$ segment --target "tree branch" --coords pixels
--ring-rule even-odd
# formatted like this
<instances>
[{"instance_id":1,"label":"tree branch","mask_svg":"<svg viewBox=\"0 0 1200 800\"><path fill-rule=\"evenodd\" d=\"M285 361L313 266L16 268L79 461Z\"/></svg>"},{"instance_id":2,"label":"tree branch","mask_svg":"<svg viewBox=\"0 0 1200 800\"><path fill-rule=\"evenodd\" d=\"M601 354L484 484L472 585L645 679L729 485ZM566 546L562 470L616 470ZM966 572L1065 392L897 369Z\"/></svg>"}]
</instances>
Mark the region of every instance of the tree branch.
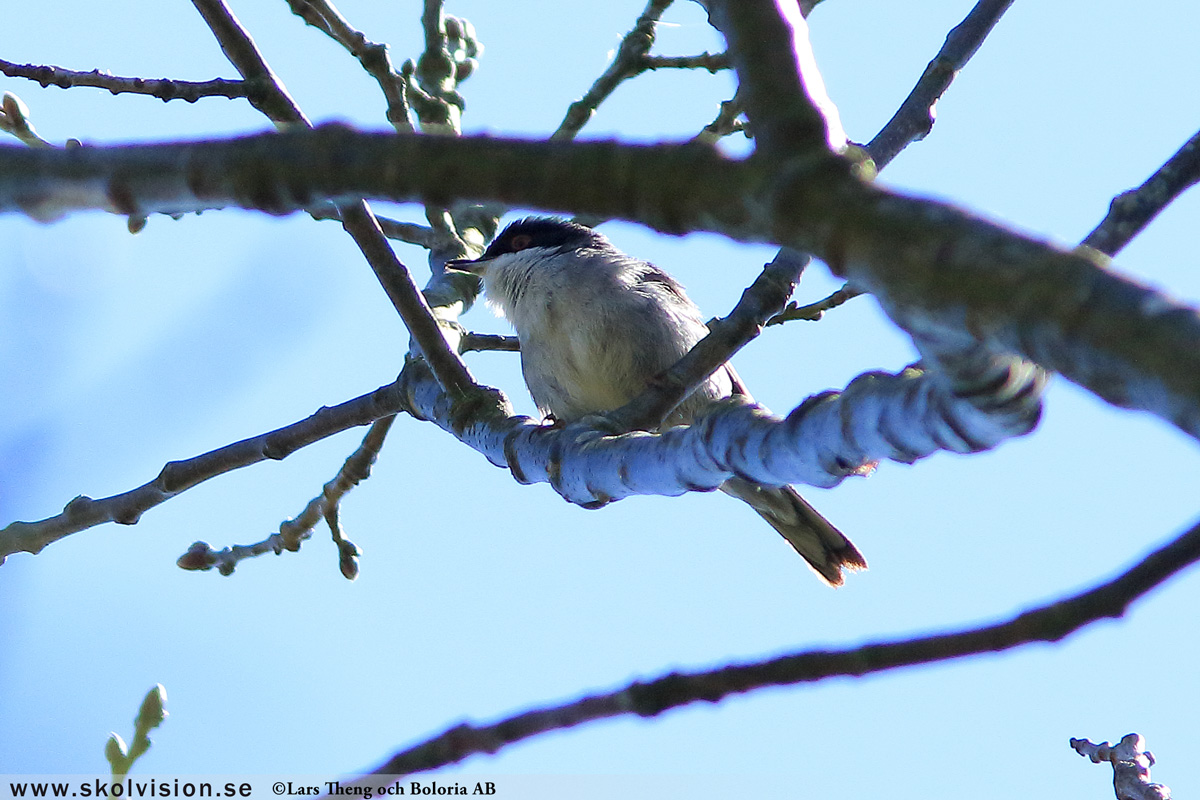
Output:
<instances>
[{"instance_id":1,"label":"tree branch","mask_svg":"<svg viewBox=\"0 0 1200 800\"><path fill-rule=\"evenodd\" d=\"M848 163L835 157L779 170L758 160L732 161L703 145L621 145L609 142L531 142L481 137L406 136L360 133L330 125L318 129L203 143L53 150L0 147L0 210L21 210L44 219L69 208L90 207L137 214L239 205L277 213L309 207L319 198L341 200L360 196L438 203L457 197L488 198L523 207L564 208L642 222L663 231L715 230L741 241L773 241L819 257L858 287L873 293L898 324L919 339L933 337L950 348L982 345L994 352L1018 353L1062 374L1116 405L1150 411L1200 437L1200 320L1189 308L1154 290L1118 276L1095 252L1065 252L944 204L900 195L855 179Z\"/></svg>"},{"instance_id":2,"label":"tree branch","mask_svg":"<svg viewBox=\"0 0 1200 800\"><path fill-rule=\"evenodd\" d=\"M519 352L520 348L519 340L514 336L497 335L468 332L461 339L460 348L462 352L483 351L496 351Z\"/></svg>"},{"instance_id":3,"label":"tree branch","mask_svg":"<svg viewBox=\"0 0 1200 800\"><path fill-rule=\"evenodd\" d=\"M358 245L421 352L446 390L453 396L463 398L477 389L474 380L456 351L451 346L408 270L395 255L366 202L357 198L338 207L344 227ZM230 61L246 80L253 80L265 87L261 96L251 98L251 102L281 128L310 125L266 63L251 38L222 0L192 0Z\"/></svg>"},{"instance_id":4,"label":"tree branch","mask_svg":"<svg viewBox=\"0 0 1200 800\"><path fill-rule=\"evenodd\" d=\"M737 72L739 83L738 94L755 135L757 156L778 162L823 151L827 148L841 150L847 141L837 109L825 90L808 37L808 28L798 6L766 0L708 0L709 20L726 38L731 61Z\"/></svg>"},{"instance_id":5,"label":"tree branch","mask_svg":"<svg viewBox=\"0 0 1200 800\"><path fill-rule=\"evenodd\" d=\"M1197 132L1161 167L1139 187L1122 193L1113 199L1106 217L1083 241L1084 245L1092 247L1112 257L1148 225L1162 210L1186 190L1200 182L1200 132Z\"/></svg>"},{"instance_id":6,"label":"tree branch","mask_svg":"<svg viewBox=\"0 0 1200 800\"><path fill-rule=\"evenodd\" d=\"M744 292L740 300L730 314L707 324L711 331L681 359L664 373L656 378L652 386L624 406L604 415L619 430L654 430L721 365L761 333L765 321L781 310L810 260L785 248L765 267L763 272Z\"/></svg>"},{"instance_id":7,"label":"tree branch","mask_svg":"<svg viewBox=\"0 0 1200 800\"><path fill-rule=\"evenodd\" d=\"M636 682L618 691L587 696L570 703L531 710L488 725L476 726L464 723L398 753L363 777L386 776L391 779L456 763L474 754L493 754L506 746L549 731L571 728L594 720L633 715L652 718L666 711L698 702L718 703L731 696L769 687L812 683L832 677L859 676L986 653L999 652L1035 642L1056 642L1101 619L1122 617L1133 602L1200 559L1200 524L1169 544L1153 552L1118 577L1076 595L1020 613L1002 623L916 638L878 642L848 649L792 653L763 661L697 672L676 672L645 682ZM1136 795L1141 800L1151 795Z\"/></svg>"},{"instance_id":8,"label":"tree branch","mask_svg":"<svg viewBox=\"0 0 1200 800\"><path fill-rule=\"evenodd\" d=\"M644 56L642 60L644 68L648 70L669 69L704 69L714 74L730 67L729 58L727 53L712 54L706 52L693 56Z\"/></svg>"},{"instance_id":9,"label":"tree branch","mask_svg":"<svg viewBox=\"0 0 1200 800\"><path fill-rule=\"evenodd\" d=\"M794 320L817 321L823 318L824 313L864 293L847 284L819 301L801 306L793 301L783 311L766 321L765 326L771 326Z\"/></svg>"},{"instance_id":10,"label":"tree branch","mask_svg":"<svg viewBox=\"0 0 1200 800\"><path fill-rule=\"evenodd\" d=\"M551 136L551 140L572 140L591 118L601 104L622 82L643 72L650 67L647 62L648 53L655 42L657 23L674 0L649 0L634 26L623 38L611 63L581 98L570 105L562 122Z\"/></svg>"},{"instance_id":11,"label":"tree branch","mask_svg":"<svg viewBox=\"0 0 1200 800\"><path fill-rule=\"evenodd\" d=\"M409 114L406 83L393 67L386 45L370 41L362 32L352 27L332 3L325 0L287 0L292 12L336 41L358 60L365 71L378 83L387 103L386 118L398 132L410 132L414 130Z\"/></svg>"},{"instance_id":12,"label":"tree branch","mask_svg":"<svg viewBox=\"0 0 1200 800\"><path fill-rule=\"evenodd\" d=\"M130 525L137 523L143 513L176 495L218 475L266 460L282 460L303 447L347 429L368 424L404 409L404 398L396 382L332 407L324 407L305 419L278 429L230 444L189 459L167 463L155 479L130 491L96 500L82 495L69 502L61 514L36 522L14 522L0 530L0 564L8 555L18 552L39 553L45 546L66 536L106 522Z\"/></svg>"},{"instance_id":13,"label":"tree branch","mask_svg":"<svg viewBox=\"0 0 1200 800\"><path fill-rule=\"evenodd\" d=\"M128 93L149 95L164 101L180 99L192 103L203 97L243 98L250 94L246 81L221 79L197 82L171 79L146 79L138 77L119 77L98 69L82 72L49 65L18 64L0 59L0 72L9 77L23 78L38 82L43 88L53 85L61 88L84 87L104 88L114 94Z\"/></svg>"},{"instance_id":14,"label":"tree branch","mask_svg":"<svg viewBox=\"0 0 1200 800\"><path fill-rule=\"evenodd\" d=\"M178 566L187 570L208 570L214 567L224 576L231 575L240 561L270 552L279 555L285 550L297 553L303 542L310 538L316 525L323 519L327 522L339 555L339 569L348 580L355 580L359 570L357 559L361 554L357 547L345 537L339 522L338 510L342 498L359 483L367 478L396 416L388 416L374 421L359 447L347 458L335 477L324 485L322 493L310 501L299 516L281 523L278 532L250 546L234 545L215 552L206 542L196 541L177 561Z\"/></svg>"},{"instance_id":15,"label":"tree branch","mask_svg":"<svg viewBox=\"0 0 1200 800\"><path fill-rule=\"evenodd\" d=\"M1118 800L1170 800L1171 793L1169 788L1161 784L1152 783L1150 779L1150 767L1155 764L1154 755L1145 749L1144 738L1135 732L1124 736L1116 746L1110 746L1107 741L1097 745L1085 739L1070 739L1070 746L1081 755L1089 758L1095 763L1108 762L1112 764L1114 772L1114 788Z\"/></svg>"},{"instance_id":16,"label":"tree branch","mask_svg":"<svg viewBox=\"0 0 1200 800\"><path fill-rule=\"evenodd\" d=\"M959 72L976 52L1014 0L979 0L963 21L949 32L941 49L929 64L913 89L890 120L865 148L880 170L885 166L908 145L925 137L934 125L936 104Z\"/></svg>"},{"instance_id":17,"label":"tree branch","mask_svg":"<svg viewBox=\"0 0 1200 800\"><path fill-rule=\"evenodd\" d=\"M68 511L74 509L73 515L68 513L35 523L18 522L0 531L0 557L18 551L39 552L46 544L72 532L104 522L137 518L144 511L166 498L157 496L161 489L151 491L154 482L131 492L98 501L83 499L89 504L106 504L110 508L91 507L87 514L78 513L87 505L68 506ZM373 414L393 413L401 407L393 402L373 412L355 408L355 404L377 405L377 401L370 398L390 388L386 387L375 392L337 406L361 421L333 421L337 415L328 415L331 424L323 431L309 430L306 444L355 425L365 424L378 417ZM1000 363L980 373L991 376L991 391L998 391L1010 398L1027 393L1026 402L1032 399L1034 390L1028 380L1037 379L1036 375L1021 378L1011 373L1011 366ZM191 460L167 466L196 465L203 459L207 466L193 473L192 485L213 476L263 459L257 457L247 461L226 461L224 457L208 458L219 453L231 455L243 442ZM474 349L497 349L518 350L517 342L509 337L488 337L467 333L462 343L463 351ZM1062 282L1055 288L1047 288L1048 293L1058 296L1088 294L1092 290L1080 290L1070 275L1055 268L1046 271ZM1097 274L1103 293L1113 294L1133 287L1110 273ZM1139 308L1160 308L1167 300L1148 292L1141 300L1131 301ZM1173 318L1181 326L1179 342L1187 342L1188 334L1182 329L1189 318L1187 314L1175 314ZM796 310L796 315L806 310L816 312L840 293L836 293L824 301ZM246 442L251 442L284 433L316 419L311 419ZM268 450L286 454L303 445L273 445ZM705 363L721 363L722 354L718 353L705 359ZM1051 317L1055 309L1054 304L1047 304L1039 310ZM977 401L989 395L967 392ZM485 447L476 447L490 457L496 454ZM28 152L20 148L7 148L11 154ZM0 147L0 164L4 163L5 150ZM977 249L982 252L989 248L981 244ZM1061 324L1066 326L1070 318L1064 318ZM1026 414L1032 413L1032 405L1026 408ZM430 402L430 407L438 405L440 401ZM497 431L493 435L503 437L504 433ZM0 187L4 184L0 169ZM504 456L497 463L506 464ZM166 469L156 483L168 473ZM151 167L149 171L156 172L157 168ZM1169 169L1165 166L1159 173ZM1153 177L1146 185L1153 183Z\"/></svg>"}]
</instances>

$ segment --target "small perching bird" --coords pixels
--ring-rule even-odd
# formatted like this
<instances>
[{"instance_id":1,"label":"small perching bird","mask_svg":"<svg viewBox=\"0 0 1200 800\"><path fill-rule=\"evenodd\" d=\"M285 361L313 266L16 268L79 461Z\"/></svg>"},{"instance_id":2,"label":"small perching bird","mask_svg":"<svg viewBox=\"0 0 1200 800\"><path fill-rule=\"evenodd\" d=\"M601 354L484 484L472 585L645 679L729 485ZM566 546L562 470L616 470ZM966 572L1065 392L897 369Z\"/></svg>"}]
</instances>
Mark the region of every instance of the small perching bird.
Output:
<instances>
[{"instance_id":1,"label":"small perching bird","mask_svg":"<svg viewBox=\"0 0 1200 800\"><path fill-rule=\"evenodd\" d=\"M531 217L510 224L478 259L451 261L448 266L481 276L488 303L517 329L524 379L540 413L561 423L616 409L634 398L709 332L698 310L675 279L651 264L621 252L603 235L585 226L553 218ZM790 487L770 488L734 476L719 488L750 505L772 525L827 583L837 586L843 582L842 568L863 569L867 564L855 546ZM734 395L750 396L733 367L726 362L674 410L662 427L686 424L714 401Z\"/></svg>"}]
</instances>

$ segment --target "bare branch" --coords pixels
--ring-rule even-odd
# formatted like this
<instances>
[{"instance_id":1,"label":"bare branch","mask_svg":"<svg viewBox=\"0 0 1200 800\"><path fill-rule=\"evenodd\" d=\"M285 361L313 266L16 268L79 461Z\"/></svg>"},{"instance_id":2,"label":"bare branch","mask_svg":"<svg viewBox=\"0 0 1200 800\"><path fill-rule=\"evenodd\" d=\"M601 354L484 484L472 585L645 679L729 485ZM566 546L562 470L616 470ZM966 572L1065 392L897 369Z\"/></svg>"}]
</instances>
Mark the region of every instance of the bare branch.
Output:
<instances>
[{"instance_id":1,"label":"bare branch","mask_svg":"<svg viewBox=\"0 0 1200 800\"><path fill-rule=\"evenodd\" d=\"M675 672L647 682L636 682L615 692L590 695L570 703L531 710L488 725L476 726L464 723L397 753L358 781L371 776L399 777L456 763L474 754L492 754L511 744L550 731L570 728L595 720L632 715L651 718L666 711L699 702L717 703L731 696L769 687L811 683L837 676L858 676L987 653L1000 652L1035 642L1056 642L1101 619L1121 617L1134 601L1200 559L1200 524L1169 544L1153 552L1118 577L1079 594L1020 613L1005 622L925 637L878 642L848 649L798 652L763 661L698 672ZM1128 798L1163 800L1162 795L1143 793Z\"/></svg>"},{"instance_id":2,"label":"bare branch","mask_svg":"<svg viewBox=\"0 0 1200 800\"><path fill-rule=\"evenodd\" d=\"M725 363L739 350L759 335L766 320L776 314L783 306L810 260L784 248L743 293L738 303L728 316L708 322L710 332L679 361L656 379L652 386L624 406L604 415L620 431L657 429L673 410L712 374L718 366Z\"/></svg>"},{"instance_id":3,"label":"bare branch","mask_svg":"<svg viewBox=\"0 0 1200 800\"><path fill-rule=\"evenodd\" d=\"M519 352L520 348L519 340L515 336L493 335L467 332L460 341L460 352L485 351L496 351Z\"/></svg>"},{"instance_id":4,"label":"bare branch","mask_svg":"<svg viewBox=\"0 0 1200 800\"><path fill-rule=\"evenodd\" d=\"M1144 738L1135 732L1124 736L1116 746L1112 746L1106 741L1098 745L1084 739L1071 739L1070 744L1080 755L1088 757L1095 763L1108 762L1112 764L1114 772L1114 789L1118 800L1169 800L1171 796L1170 789L1162 784L1151 783L1149 768L1155 764L1154 755L1145 749Z\"/></svg>"},{"instance_id":5,"label":"bare branch","mask_svg":"<svg viewBox=\"0 0 1200 800\"><path fill-rule=\"evenodd\" d=\"M727 53L712 54L705 52L694 56L644 56L642 62L644 69L655 70L667 68L676 69L704 69L714 74L730 67L729 58Z\"/></svg>"},{"instance_id":6,"label":"bare branch","mask_svg":"<svg viewBox=\"0 0 1200 800\"><path fill-rule=\"evenodd\" d=\"M246 81L222 79L215 79L207 81L188 81L172 79L146 79L138 77L120 77L98 69L82 72L49 65L18 64L0 59L0 72L9 77L24 78L38 82L43 88L53 85L61 88L84 87L104 88L114 94L128 93L149 95L165 101L182 100L192 103L203 97L245 98L250 94Z\"/></svg>"},{"instance_id":7,"label":"bare branch","mask_svg":"<svg viewBox=\"0 0 1200 800\"><path fill-rule=\"evenodd\" d=\"M379 84L387 103L386 118L398 132L412 132L414 128L410 119L406 83L393 66L386 45L368 40L362 32L352 27L333 4L327 0L288 0L288 5L294 13L335 40L359 61L365 71Z\"/></svg>"},{"instance_id":8,"label":"bare branch","mask_svg":"<svg viewBox=\"0 0 1200 800\"><path fill-rule=\"evenodd\" d=\"M808 37L808 27L798 5L750 0L710 0L707 4L710 22L725 36L739 83L738 94L755 133L756 155L780 163L830 148L841 151L847 141L836 107L826 92Z\"/></svg>"},{"instance_id":9,"label":"bare branch","mask_svg":"<svg viewBox=\"0 0 1200 800\"><path fill-rule=\"evenodd\" d=\"M380 216L375 216L381 230L387 238L431 249L446 246L440 233L428 226L402 221ZM334 220L341 222L341 216L334 206L327 205L307 210L311 217L319 221Z\"/></svg>"},{"instance_id":10,"label":"bare branch","mask_svg":"<svg viewBox=\"0 0 1200 800\"><path fill-rule=\"evenodd\" d=\"M407 268L396 257L367 203L356 199L339 207L344 227L357 243L420 350L447 391L454 397L465 397L477 387L456 349L451 346ZM230 61L246 80L256 80L266 87L261 97L251 99L252 103L279 126L286 128L297 125L309 127L309 123L271 71L249 35L222 0L192 0Z\"/></svg>"},{"instance_id":11,"label":"bare branch","mask_svg":"<svg viewBox=\"0 0 1200 800\"><path fill-rule=\"evenodd\" d=\"M820 301L801 306L794 302L790 302L785 310L768 320L764 325L771 326L794 320L817 321L823 318L825 312L833 309L862 294L862 292L846 284Z\"/></svg>"},{"instance_id":12,"label":"bare branch","mask_svg":"<svg viewBox=\"0 0 1200 800\"><path fill-rule=\"evenodd\" d=\"M127 492L96 500L83 496L77 497L66 506L61 514L36 522L14 522L0 530L0 564L8 555L18 552L39 553L45 546L69 535L106 522L129 525L136 524L145 512L180 493L218 475L266 460L280 460L300 449L349 428L367 424L405 409L398 382L332 407L324 407L305 419L270 432L224 446L193 458L168 463L154 480Z\"/></svg>"},{"instance_id":13,"label":"bare branch","mask_svg":"<svg viewBox=\"0 0 1200 800\"><path fill-rule=\"evenodd\" d=\"M986 373L990 382L978 398L957 393L960 387L938 374L911 367L898 374L875 372L856 377L843 392L829 392L811 397L782 420L760 406L733 399L716 406L689 426L673 428L660 435L638 432L605 436L614 427L603 418L588 418L562 428L544 426L500 408L488 408L466 419L415 361L404 372L403 390L415 417L431 421L500 466L507 467L520 483L547 482L568 501L591 509L634 494L673 495L714 489L736 474L770 487L801 483L830 488L850 476L861 475L863 466L886 458L908 464L942 450L964 453L987 449L1008 438L1030 432L1037 423L1044 375L1036 370Z\"/></svg>"},{"instance_id":14,"label":"bare branch","mask_svg":"<svg viewBox=\"0 0 1200 800\"><path fill-rule=\"evenodd\" d=\"M720 104L720 110L716 118L699 132L693 140L698 142L711 145L723 138L739 131L745 131L744 127L738 118L742 112L741 105L736 94L733 98Z\"/></svg>"},{"instance_id":15,"label":"bare branch","mask_svg":"<svg viewBox=\"0 0 1200 800\"><path fill-rule=\"evenodd\" d=\"M941 49L928 66L916 85L891 119L865 148L880 169L887 165L895 156L911 143L923 139L932 128L935 117L935 105L957 74L975 53L1014 0L979 0L963 21L949 32Z\"/></svg>"},{"instance_id":16,"label":"bare branch","mask_svg":"<svg viewBox=\"0 0 1200 800\"><path fill-rule=\"evenodd\" d=\"M624 36L612 62L581 99L571 104L562 122L550 138L554 140L572 140L590 119L602 102L624 81L639 74L649 67L646 60L655 40L657 23L674 0L650 0L632 29Z\"/></svg>"},{"instance_id":17,"label":"bare branch","mask_svg":"<svg viewBox=\"0 0 1200 800\"><path fill-rule=\"evenodd\" d=\"M278 532L257 543L247 546L235 545L215 552L206 542L197 541L176 561L179 567L189 570L208 570L214 567L224 576L231 575L241 560L271 552L278 555L285 550L297 553L303 542L312 536L314 527L323 519L327 522L339 554L339 568L346 579L353 580L358 576L358 557L361 553L355 545L345 538L338 519L338 510L341 499L360 482L367 478L396 416L390 416L375 420L360 446L346 460L336 476L323 487L322 494L311 500L299 516L281 523Z\"/></svg>"},{"instance_id":18,"label":"bare branch","mask_svg":"<svg viewBox=\"0 0 1200 800\"><path fill-rule=\"evenodd\" d=\"M1102 222L1084 239L1083 244L1094 248L1110 256L1114 256L1152 221L1163 209L1189 188L1200 182L1200 132L1197 132L1161 167L1138 188L1124 192L1113 199L1108 213Z\"/></svg>"}]
</instances>

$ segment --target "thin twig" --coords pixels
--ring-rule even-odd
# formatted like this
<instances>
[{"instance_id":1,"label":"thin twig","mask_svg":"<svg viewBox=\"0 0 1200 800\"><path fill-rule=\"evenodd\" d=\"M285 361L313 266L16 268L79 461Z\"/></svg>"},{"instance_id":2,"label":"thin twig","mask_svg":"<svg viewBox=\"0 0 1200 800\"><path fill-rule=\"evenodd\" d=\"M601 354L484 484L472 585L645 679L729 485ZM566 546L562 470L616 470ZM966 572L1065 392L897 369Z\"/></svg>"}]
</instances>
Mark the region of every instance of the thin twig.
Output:
<instances>
[{"instance_id":1,"label":"thin twig","mask_svg":"<svg viewBox=\"0 0 1200 800\"><path fill-rule=\"evenodd\" d=\"M879 642L842 650L797 652L762 661L691 673L675 672L647 682L636 682L614 692L587 696L573 702L527 711L488 725L476 726L464 723L398 753L358 781L364 782L373 775L393 778L454 764L473 754L493 754L511 744L549 731L571 728L590 721L632 715L648 717L701 701L715 704L731 696L769 687L810 683L837 676L857 676L1005 650L1035 642L1056 642L1100 619L1121 617L1135 600L1200 559L1200 524L1154 552L1119 576L1082 593L1020 613L1006 622L926 637Z\"/></svg>"},{"instance_id":2,"label":"thin twig","mask_svg":"<svg viewBox=\"0 0 1200 800\"><path fill-rule=\"evenodd\" d=\"M429 226L406 222L376 215L376 219L384 235L390 239L431 249L446 245L440 234ZM341 215L333 205L309 209L309 215L314 219L321 221L334 220L341 222Z\"/></svg>"},{"instance_id":3,"label":"thin twig","mask_svg":"<svg viewBox=\"0 0 1200 800\"><path fill-rule=\"evenodd\" d=\"M393 252L366 202L359 201L339 207L344 227L355 240L439 381L452 397L461 399L477 387L463 361L446 340L428 305L407 269ZM230 61L246 80L256 80L266 87L252 103L279 126L309 125L307 120L270 69L251 38L222 0L192 0Z\"/></svg>"},{"instance_id":4,"label":"thin twig","mask_svg":"<svg viewBox=\"0 0 1200 800\"><path fill-rule=\"evenodd\" d=\"M342 498L359 483L367 478L395 418L394 414L374 421L359 447L345 461L335 477L324 485L321 494L311 500L298 517L281 522L278 532L257 543L248 546L236 545L215 551L204 541L197 541L176 561L179 567L189 570L208 570L215 567L221 575L231 575L240 561L270 552L278 555L285 551L298 552L303 542L310 538L316 525L323 519L327 522L339 555L339 569L348 580L357 578L359 549L346 538L338 520L338 509Z\"/></svg>"},{"instance_id":5,"label":"thin twig","mask_svg":"<svg viewBox=\"0 0 1200 800\"><path fill-rule=\"evenodd\" d=\"M803 306L798 306L794 301L790 302L784 311L767 320L766 326L778 325L791 320L817 321L823 318L824 313L843 304L854 297L859 296L864 293L846 284L822 300Z\"/></svg>"},{"instance_id":6,"label":"thin twig","mask_svg":"<svg viewBox=\"0 0 1200 800\"><path fill-rule=\"evenodd\" d=\"M291 10L309 24L325 33L345 48L378 83L387 103L386 117L398 132L412 132L414 128L409 117L409 107L405 81L394 68L386 45L371 41L360 31L354 28L328 0L287 0Z\"/></svg>"},{"instance_id":7,"label":"thin twig","mask_svg":"<svg viewBox=\"0 0 1200 800\"><path fill-rule=\"evenodd\" d=\"M657 429L673 410L712 374L714 370L761 333L764 321L776 315L783 307L810 260L785 247L764 269L758 278L745 290L736 306L726 317L708 323L710 332L674 365L656 378L652 385L627 404L605 415L620 431Z\"/></svg>"},{"instance_id":8,"label":"thin twig","mask_svg":"<svg viewBox=\"0 0 1200 800\"><path fill-rule=\"evenodd\" d=\"M941 49L929 64L913 89L890 120L865 148L880 170L908 145L923 138L931 130L935 119L934 106L959 72L975 53L1014 0L979 0L962 22L949 32Z\"/></svg>"},{"instance_id":9,"label":"thin twig","mask_svg":"<svg viewBox=\"0 0 1200 800\"><path fill-rule=\"evenodd\" d=\"M716 118L706 126L694 137L694 141L706 144L714 144L721 139L736 132L745 130L744 126L738 118L742 112L740 101L736 93L730 100L721 102L719 112Z\"/></svg>"},{"instance_id":10,"label":"thin twig","mask_svg":"<svg viewBox=\"0 0 1200 800\"><path fill-rule=\"evenodd\" d=\"M1197 132L1161 167L1140 186L1116 196L1111 202L1108 213L1102 222L1084 239L1083 244L1113 256L1148 225L1163 209L1189 188L1200 182L1200 132Z\"/></svg>"},{"instance_id":11,"label":"thin twig","mask_svg":"<svg viewBox=\"0 0 1200 800\"><path fill-rule=\"evenodd\" d=\"M59 515L33 522L14 522L0 529L0 565L7 556L17 552L39 553L45 546L69 535L108 522L135 525L146 511L195 486L216 476L266 460L280 460L313 443L353 427L369 424L380 418L405 410L404 398L397 381L332 407L324 407L305 419L263 434L232 443L192 458L167 463L155 479L129 491L99 499L80 496L71 501Z\"/></svg>"},{"instance_id":12,"label":"thin twig","mask_svg":"<svg viewBox=\"0 0 1200 800\"><path fill-rule=\"evenodd\" d=\"M554 140L572 140L590 119L602 102L625 80L639 74L647 69L646 58L655 40L657 23L673 0L649 0L634 26L623 38L612 61L608 67L581 98L570 105L564 119L550 138Z\"/></svg>"},{"instance_id":13,"label":"thin twig","mask_svg":"<svg viewBox=\"0 0 1200 800\"><path fill-rule=\"evenodd\" d=\"M149 95L165 101L180 99L192 103L203 97L243 98L248 96L249 89L245 81L219 78L207 81L188 81L172 79L146 79L138 77L121 77L96 69L86 72L70 70L61 67L50 65L18 64L0 59L0 72L9 77L23 78L35 81L44 88L53 85L61 88L84 87L104 88L114 94L128 93Z\"/></svg>"}]
</instances>

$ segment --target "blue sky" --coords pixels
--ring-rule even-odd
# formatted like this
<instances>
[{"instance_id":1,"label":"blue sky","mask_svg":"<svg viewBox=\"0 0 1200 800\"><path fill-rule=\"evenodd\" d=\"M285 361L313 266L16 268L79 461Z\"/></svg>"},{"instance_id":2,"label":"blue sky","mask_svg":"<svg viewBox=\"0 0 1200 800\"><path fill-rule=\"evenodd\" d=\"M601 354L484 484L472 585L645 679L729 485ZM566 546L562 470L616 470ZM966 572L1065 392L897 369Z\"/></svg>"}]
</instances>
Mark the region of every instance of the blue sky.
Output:
<instances>
[{"instance_id":1,"label":"blue sky","mask_svg":"<svg viewBox=\"0 0 1200 800\"><path fill-rule=\"evenodd\" d=\"M1196 445L1161 421L1111 408L1061 379L1054 382L1040 429L989 454L883 465L874 477L804 494L854 539L872 566L836 592L820 584L777 536L748 510L720 495L629 499L595 512L568 506L546 486L523 486L432 426L400 418L371 478L345 501L342 520L365 553L358 582L341 578L333 549L321 532L298 553L244 562L232 578L178 571L173 561L196 539L219 546L260 540L317 494L362 436L353 430L290 457L215 479L149 512L136 527L96 527L0 567L0 772L69 773L103 770L102 746L110 729L126 735L144 691L163 682L170 712L139 772L346 776L464 718L480 722L666 672L990 622L1105 579L1195 522ZM75 495L104 496L150 481L164 464L279 426L393 380L408 337L351 241L335 224L228 211L151 221L134 237L119 217L84 213L49 226L0 217L0 523L51 516ZM661 795L660 777L689 777L700 796L729 796L715 776L743 776L761 791L902 798L957 793L995 799L1026 791L1106 797L1112 775L1069 750L1069 737L1113 740L1137 730L1160 759L1153 775L1184 797L1199 786L1194 618L1200 579L1187 572L1113 620L1059 643L891 674L769 691L659 717L596 723L470 760L446 774L641 776L646 796ZM902 154L880 179L894 189L953 202L1037 236L1073 245L1103 217L1112 196L1141 182L1198 128L1197 7L1046 1L1016 4L940 104L934 133ZM446 6L474 23L487 49L465 92L467 131L545 136L600 72L643 3L475 2ZM0 32L0 58L133 75L201 79L235 75L189 4L117 0L102 5L72 1L14 6ZM810 18L819 65L851 139L867 141L887 120L971 2L826 1ZM911 346L865 297L813 323L772 328L734 362L759 400L780 413L869 369L896 370L915 358ZM43 137L105 143L219 136L266 129L266 121L243 102L209 98L193 105L0 79L25 100ZM276 2L243 0L232 5L308 117L382 128L383 97L352 60ZM621 87L585 130L585 136L651 141L692 136L731 94L731 77L657 72ZM725 313L773 252L707 235L666 238L629 224L604 226L618 245L675 273L707 314ZM1190 245L1200 201L1186 194L1119 256L1117 269L1194 304L1200 287ZM347 19L401 59L420 51L419 3L341 2ZM667 13L656 52L677 55L722 49L697 4L680 2ZM470 369L531 413L514 354L472 354ZM815 264L798 292L807 302L839 285ZM463 320L476 330L507 331L481 304ZM402 245L397 253L425 281L423 252ZM377 206L379 213L420 222L420 208Z\"/></svg>"}]
</instances>

